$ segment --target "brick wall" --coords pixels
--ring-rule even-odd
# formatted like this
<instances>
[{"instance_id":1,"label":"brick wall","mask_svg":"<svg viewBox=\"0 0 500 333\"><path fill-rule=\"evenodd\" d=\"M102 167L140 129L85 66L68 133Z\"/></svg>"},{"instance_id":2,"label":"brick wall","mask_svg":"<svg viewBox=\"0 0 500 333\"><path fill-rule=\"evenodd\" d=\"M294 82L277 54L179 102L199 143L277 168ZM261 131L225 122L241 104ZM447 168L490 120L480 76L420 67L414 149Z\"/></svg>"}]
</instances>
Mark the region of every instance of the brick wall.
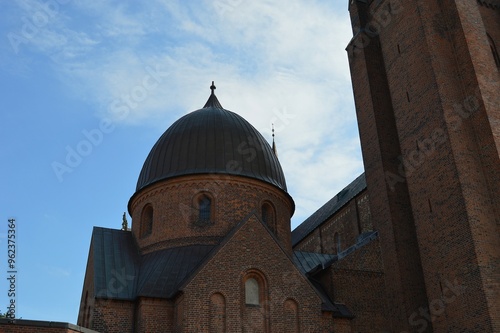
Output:
<instances>
[{"instance_id":1,"label":"brick wall","mask_svg":"<svg viewBox=\"0 0 500 333\"><path fill-rule=\"evenodd\" d=\"M295 308L290 305L295 305L299 315L298 324L301 332L321 332L321 300L315 293L309 284L282 250L267 233L261 224L252 217L246 224L241 227L221 249L195 276L187 285L183 291L183 303L190 306L185 306L182 320L184 332L207 332L213 321L214 312L219 314L220 308L214 308L213 295L217 294L224 299L225 307L224 321L227 332L236 332L257 330L261 332L285 332L285 328L291 325L283 319L294 315ZM250 275L259 280L260 292L260 302L259 306L245 305L244 281Z\"/></svg>"},{"instance_id":2,"label":"brick wall","mask_svg":"<svg viewBox=\"0 0 500 333\"><path fill-rule=\"evenodd\" d=\"M323 253L336 254L338 249L343 250L355 244L360 233L374 230L371 220L371 217L368 194L366 190L359 194L333 215L325 221L306 237L295 246L294 250Z\"/></svg>"},{"instance_id":3,"label":"brick wall","mask_svg":"<svg viewBox=\"0 0 500 333\"><path fill-rule=\"evenodd\" d=\"M339 319L335 320L333 327L333 332L338 333L346 333L357 332L351 329L351 323L349 319ZM331 330L325 330L325 333L329 333L332 332Z\"/></svg>"},{"instance_id":4,"label":"brick wall","mask_svg":"<svg viewBox=\"0 0 500 333\"><path fill-rule=\"evenodd\" d=\"M84 280L80 305L77 320L77 324L83 327L87 327L88 328L92 327L92 323L93 319L92 317L95 299L94 284L93 258L94 258L92 246L90 247L87 265Z\"/></svg>"},{"instance_id":5,"label":"brick wall","mask_svg":"<svg viewBox=\"0 0 500 333\"><path fill-rule=\"evenodd\" d=\"M358 219L357 223L359 224L361 233L369 232L374 230L373 227L372 218L371 214L370 207L368 192L366 190L356 197L356 201L358 213Z\"/></svg>"},{"instance_id":6,"label":"brick wall","mask_svg":"<svg viewBox=\"0 0 500 333\"><path fill-rule=\"evenodd\" d=\"M386 303L386 293L383 272L383 267L379 239L377 239L351 253L332 265L326 274L328 279L331 279L333 289L330 293L332 299L336 302L345 304L354 316L351 322L352 332L380 332L389 331L388 323L389 321Z\"/></svg>"},{"instance_id":7,"label":"brick wall","mask_svg":"<svg viewBox=\"0 0 500 333\"><path fill-rule=\"evenodd\" d=\"M174 305L172 301L161 299L141 298L137 301L136 324L135 333L146 333L150 332L161 333L173 332L174 324Z\"/></svg>"},{"instance_id":8,"label":"brick wall","mask_svg":"<svg viewBox=\"0 0 500 333\"><path fill-rule=\"evenodd\" d=\"M271 230L276 230L276 235L284 247L291 250L290 227L290 218L293 213L294 206L291 197L281 190L261 181L243 177L224 175L192 175L168 180L142 190L139 194L135 195L129 205L132 218L132 230L143 253L149 252L164 248L194 244L216 244L240 221L252 211L262 214L261 209L264 202L271 203L275 210L276 227L270 226ZM198 193L207 193L212 197L213 215L213 223L202 226L195 225L199 213L193 201ZM142 210L146 205L152 205L154 212L154 217L152 233L148 236L140 238L140 225Z\"/></svg>"},{"instance_id":9,"label":"brick wall","mask_svg":"<svg viewBox=\"0 0 500 333\"><path fill-rule=\"evenodd\" d=\"M407 318L412 309L427 304L423 277L408 187L406 182L387 183L388 176L397 175L401 165L398 157L402 155L402 151L396 117L396 110L407 106L413 95L410 89L415 82L402 83L391 91L390 74L403 79L408 76L405 67L396 69L387 62L386 48L391 50L390 56L399 59L400 53L404 53L408 45L412 45L412 38L416 38L422 31L404 23L418 21L417 12L401 1L376 1L365 3L355 1L350 4L350 12L355 36L348 49L355 102L367 181L367 186L370 199L370 209L374 227L379 232L384 262L389 269L385 276L387 287L386 297L391 305L389 318L393 319L392 329L397 332L408 330ZM395 36L387 42L381 40L383 34L398 34L399 38ZM396 28L396 22L402 22ZM415 56L421 56L416 51ZM397 95L397 99L390 98Z\"/></svg>"},{"instance_id":10,"label":"brick wall","mask_svg":"<svg viewBox=\"0 0 500 333\"><path fill-rule=\"evenodd\" d=\"M499 305L498 284L500 267L494 263L499 261L500 172L499 149L500 114L499 75L487 41L486 30L497 37L499 29L498 10L478 5L476 1L458 0L405 2L396 0L366 2L354 1L350 7L354 31L365 25L375 27L375 31L365 32L365 40L359 44L359 35L348 47L361 141L374 226L379 231L386 272L387 297L393 309L402 309L391 313L393 329L444 332L467 329L472 331L493 332L499 329ZM432 321L418 313L431 307ZM451 298L449 284L463 291ZM448 295L450 301L442 301Z\"/></svg>"},{"instance_id":11,"label":"brick wall","mask_svg":"<svg viewBox=\"0 0 500 333\"><path fill-rule=\"evenodd\" d=\"M92 327L90 328L103 333L134 333L134 320L135 306L134 302L114 300L96 299L92 317L93 317Z\"/></svg>"}]
</instances>

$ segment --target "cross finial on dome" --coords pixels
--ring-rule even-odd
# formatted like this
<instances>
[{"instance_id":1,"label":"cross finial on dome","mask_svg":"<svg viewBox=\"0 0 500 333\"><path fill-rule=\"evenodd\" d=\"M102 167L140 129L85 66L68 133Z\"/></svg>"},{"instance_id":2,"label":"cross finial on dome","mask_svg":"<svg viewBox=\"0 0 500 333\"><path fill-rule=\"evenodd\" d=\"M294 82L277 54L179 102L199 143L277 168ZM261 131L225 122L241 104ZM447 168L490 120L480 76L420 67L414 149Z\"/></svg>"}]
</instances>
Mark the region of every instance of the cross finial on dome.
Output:
<instances>
[{"instance_id":1,"label":"cross finial on dome","mask_svg":"<svg viewBox=\"0 0 500 333\"><path fill-rule=\"evenodd\" d=\"M211 93L211 94L204 107L205 108L209 107L213 107L222 109L223 108L217 99L214 92L216 88L216 87L213 80L212 83L211 87L210 85Z\"/></svg>"}]
</instances>

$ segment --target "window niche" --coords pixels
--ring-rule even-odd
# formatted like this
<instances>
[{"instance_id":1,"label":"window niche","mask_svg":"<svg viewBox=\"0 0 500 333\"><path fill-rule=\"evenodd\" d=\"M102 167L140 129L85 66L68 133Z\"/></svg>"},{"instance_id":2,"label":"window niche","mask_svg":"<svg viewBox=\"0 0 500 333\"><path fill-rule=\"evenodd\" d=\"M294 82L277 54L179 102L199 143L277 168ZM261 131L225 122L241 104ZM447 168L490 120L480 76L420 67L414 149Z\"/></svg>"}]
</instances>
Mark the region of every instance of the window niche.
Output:
<instances>
[{"instance_id":1,"label":"window niche","mask_svg":"<svg viewBox=\"0 0 500 333\"><path fill-rule=\"evenodd\" d=\"M259 270L251 269L244 274L242 278L242 302L241 300L243 322L247 323L251 323L252 331L261 332L269 332L269 308L267 284L265 277Z\"/></svg>"},{"instance_id":2,"label":"window niche","mask_svg":"<svg viewBox=\"0 0 500 333\"><path fill-rule=\"evenodd\" d=\"M151 234L152 233L153 225L153 208L151 204L147 204L143 209L141 218L140 235L141 238L145 237Z\"/></svg>"},{"instance_id":3,"label":"window niche","mask_svg":"<svg viewBox=\"0 0 500 333\"><path fill-rule=\"evenodd\" d=\"M276 215L275 210L273 206L270 202L264 202L262 205L261 209L262 215L262 220L275 234L276 230Z\"/></svg>"},{"instance_id":4,"label":"window niche","mask_svg":"<svg viewBox=\"0 0 500 333\"><path fill-rule=\"evenodd\" d=\"M220 293L213 293L210 298L210 332L227 332L226 323L226 301L224 296Z\"/></svg>"},{"instance_id":5,"label":"window niche","mask_svg":"<svg viewBox=\"0 0 500 333\"><path fill-rule=\"evenodd\" d=\"M207 226L213 224L215 212L214 214L214 201L213 197L210 193L206 192L198 193L194 198L194 205L195 209L194 224L195 226L202 227Z\"/></svg>"},{"instance_id":6,"label":"window niche","mask_svg":"<svg viewBox=\"0 0 500 333\"><path fill-rule=\"evenodd\" d=\"M258 281L254 278L248 278L245 282L245 303L246 305L259 306L260 304L260 290Z\"/></svg>"},{"instance_id":7,"label":"window niche","mask_svg":"<svg viewBox=\"0 0 500 333\"><path fill-rule=\"evenodd\" d=\"M243 284L245 301L245 305L250 306L261 306L266 300L266 284L265 279L261 272L256 270L251 270L245 274L243 278Z\"/></svg>"},{"instance_id":8,"label":"window niche","mask_svg":"<svg viewBox=\"0 0 500 333\"><path fill-rule=\"evenodd\" d=\"M339 233L337 231L334 235L334 244L335 250L337 254L341 252L342 250L341 238Z\"/></svg>"}]
</instances>

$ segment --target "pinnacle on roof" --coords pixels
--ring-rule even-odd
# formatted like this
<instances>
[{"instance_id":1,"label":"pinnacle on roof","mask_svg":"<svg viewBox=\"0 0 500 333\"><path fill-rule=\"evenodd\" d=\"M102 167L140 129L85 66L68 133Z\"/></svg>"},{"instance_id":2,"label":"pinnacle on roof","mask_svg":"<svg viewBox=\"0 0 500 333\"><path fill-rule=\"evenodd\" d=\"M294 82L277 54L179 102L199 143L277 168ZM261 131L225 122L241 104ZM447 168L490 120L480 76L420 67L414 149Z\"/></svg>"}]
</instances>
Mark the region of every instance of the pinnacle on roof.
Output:
<instances>
[{"instance_id":1,"label":"pinnacle on roof","mask_svg":"<svg viewBox=\"0 0 500 333\"><path fill-rule=\"evenodd\" d=\"M272 124L272 150L276 157L278 157L277 148L276 144L275 143L275 137L274 128L274 124Z\"/></svg>"}]
</instances>

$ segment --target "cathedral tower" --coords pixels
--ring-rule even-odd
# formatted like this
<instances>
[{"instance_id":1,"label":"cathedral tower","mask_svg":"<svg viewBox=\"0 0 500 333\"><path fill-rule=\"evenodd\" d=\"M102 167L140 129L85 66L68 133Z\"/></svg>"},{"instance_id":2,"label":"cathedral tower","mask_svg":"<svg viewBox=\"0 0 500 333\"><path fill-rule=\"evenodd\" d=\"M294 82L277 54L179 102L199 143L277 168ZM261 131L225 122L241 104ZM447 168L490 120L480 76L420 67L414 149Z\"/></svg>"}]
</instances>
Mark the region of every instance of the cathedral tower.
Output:
<instances>
[{"instance_id":1,"label":"cathedral tower","mask_svg":"<svg viewBox=\"0 0 500 333\"><path fill-rule=\"evenodd\" d=\"M390 0L351 0L349 6L354 36L347 48L349 59L373 222L380 235L386 279L388 315L393 332L453 332L463 330L478 332L500 332L500 237L499 233L500 213L500 60L497 48L500 44L500 5L498 1L446 0L412 1Z\"/></svg>"}]
</instances>

